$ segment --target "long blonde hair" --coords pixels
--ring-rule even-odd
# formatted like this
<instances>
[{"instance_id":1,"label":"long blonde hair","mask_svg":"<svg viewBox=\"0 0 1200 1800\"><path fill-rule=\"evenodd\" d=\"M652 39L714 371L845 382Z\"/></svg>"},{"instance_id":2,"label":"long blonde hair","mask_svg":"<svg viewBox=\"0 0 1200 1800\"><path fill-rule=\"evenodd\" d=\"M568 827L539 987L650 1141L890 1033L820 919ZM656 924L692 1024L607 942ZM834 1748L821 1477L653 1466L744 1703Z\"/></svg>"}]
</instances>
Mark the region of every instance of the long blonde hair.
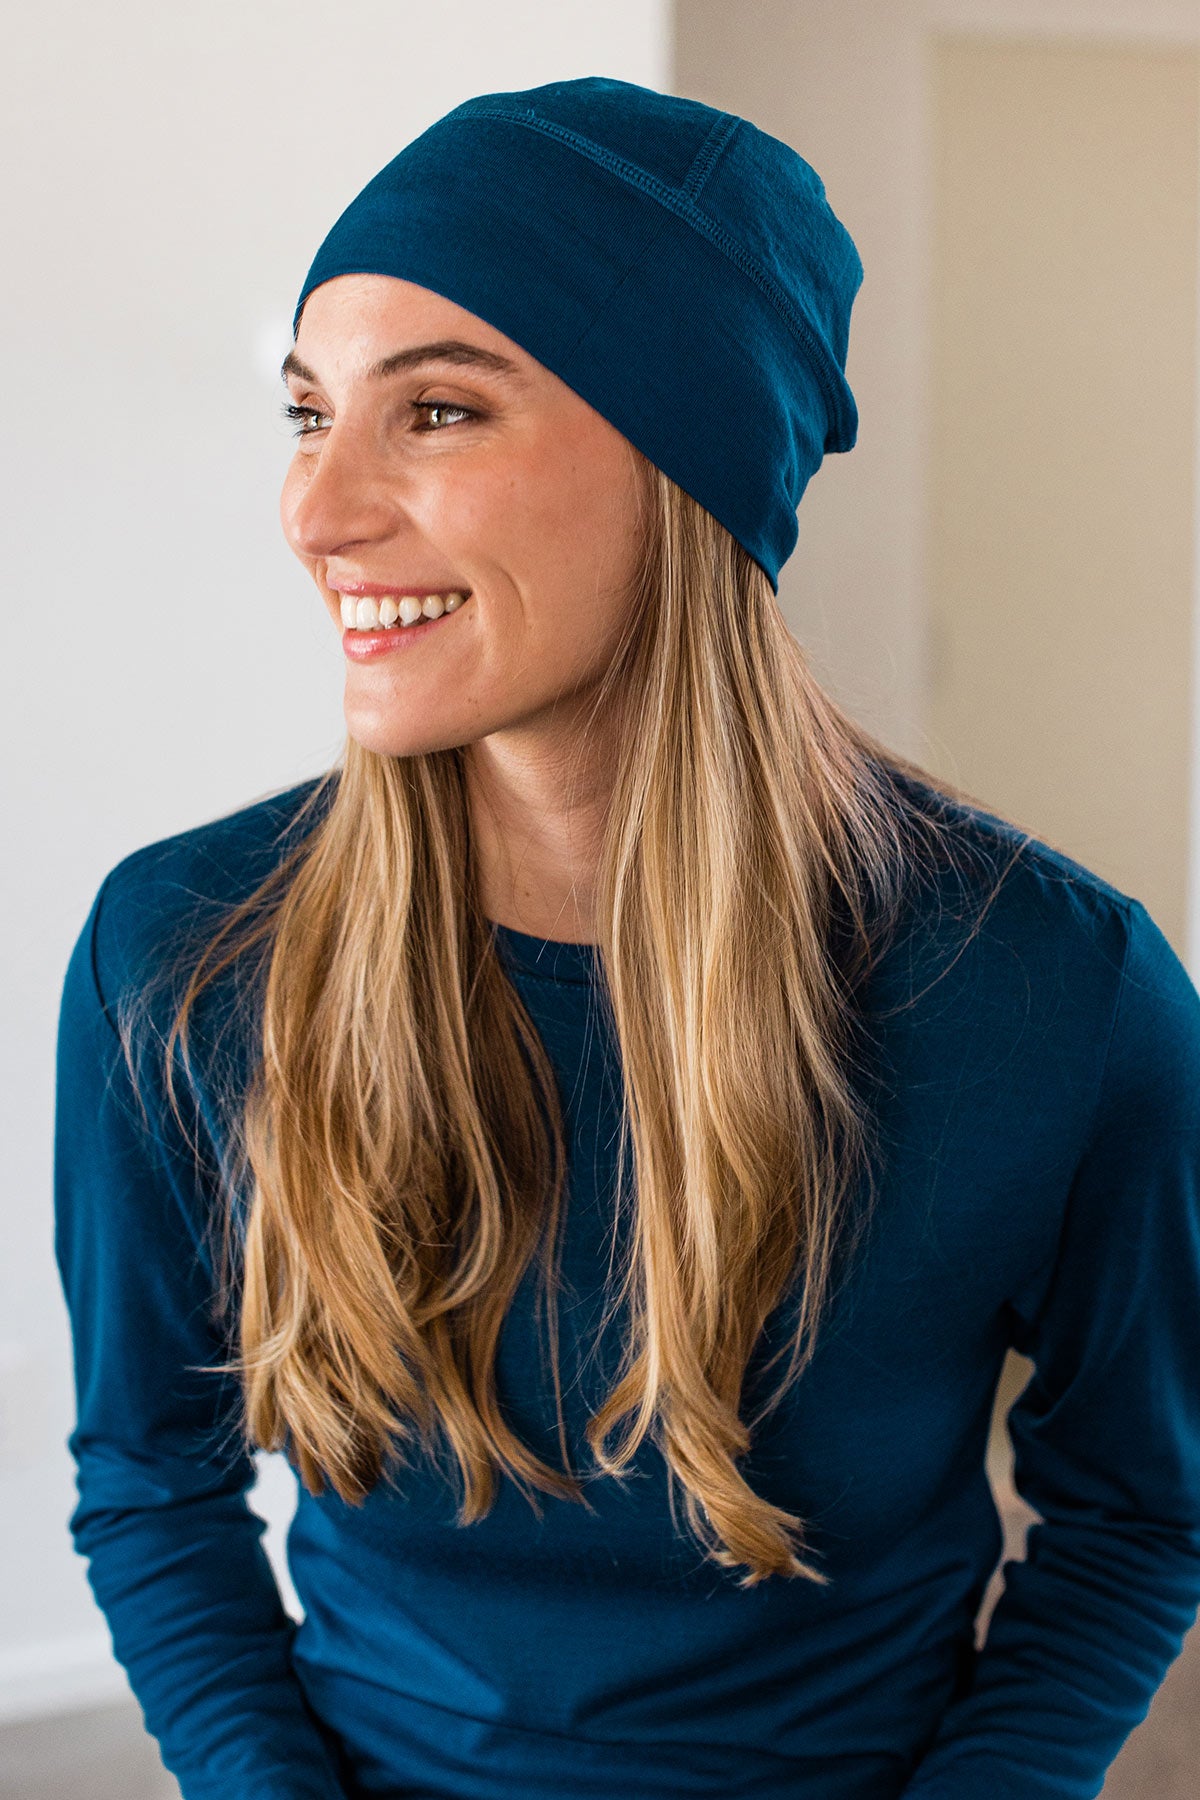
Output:
<instances>
[{"instance_id":1,"label":"long blonde hair","mask_svg":"<svg viewBox=\"0 0 1200 1800\"><path fill-rule=\"evenodd\" d=\"M855 997L915 880L936 861L950 831L892 778L898 770L955 799L970 798L882 747L815 682L761 568L708 512L635 451L644 482L644 553L616 654L598 687L590 720L623 711L593 905L605 1004L620 1052L624 1107L612 1221L629 1220L628 1246L605 1321L627 1308L622 1367L586 1434L597 1473L621 1478L649 1432L683 1495L688 1526L712 1558L749 1586L774 1573L827 1581L806 1551L804 1521L755 1493L738 1468L756 1424L806 1368L835 1289L835 1253L852 1254L866 1215L851 1203L859 1180L874 1194L870 1118L853 1082ZM534 1490L584 1500L568 1451L559 1384L555 1298L566 1156L556 1081L534 1024L496 954L475 887L463 749L390 758L353 742L306 798L290 848L194 958L166 1043L166 1086L178 1120L174 1052L189 1071L189 1015L202 988L257 948L256 1068L231 1109L218 1315L235 1317L238 1349L221 1368L239 1376L246 1444L289 1453L307 1490L358 1504L417 1429L425 1445L450 1447L461 1477L460 1524L485 1515L506 1472L539 1512ZM513 1434L498 1403L493 1369L501 1325L523 1274L538 1255L563 1468L553 1469ZM776 1391L753 1419L742 1418L743 1376L767 1318L788 1294L797 1300L790 1360ZM230 1223L244 1191L244 1230Z\"/></svg>"}]
</instances>

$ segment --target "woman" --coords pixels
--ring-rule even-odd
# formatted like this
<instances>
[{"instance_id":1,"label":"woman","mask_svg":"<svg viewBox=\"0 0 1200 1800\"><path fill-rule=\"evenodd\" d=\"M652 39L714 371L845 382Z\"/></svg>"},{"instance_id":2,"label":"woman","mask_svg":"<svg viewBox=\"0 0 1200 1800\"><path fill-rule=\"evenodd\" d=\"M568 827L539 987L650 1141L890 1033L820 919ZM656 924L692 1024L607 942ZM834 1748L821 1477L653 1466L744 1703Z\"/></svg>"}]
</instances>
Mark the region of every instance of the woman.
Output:
<instances>
[{"instance_id":1,"label":"woman","mask_svg":"<svg viewBox=\"0 0 1200 1800\"><path fill-rule=\"evenodd\" d=\"M76 1343L78 1502L70 1525L148 1724L187 1798L768 1795L773 1800L995 1800L1091 1796L1176 1655L1200 1597L1200 997L1142 903L892 754L844 715L813 681L774 601L804 486L825 453L852 447L857 418L843 368L859 258L807 163L742 119L624 82L591 78L464 102L389 163L333 226L303 285L286 375L298 442L282 495L282 526L344 643L348 743L329 775L127 856L103 882L68 969L60 1032L56 1245ZM984 1461L997 1378L1009 1345L1036 1365L1011 1417L1019 1488L1041 1515L977 1651L973 1623L1002 1542ZM246 1499L254 1448L284 1449L301 1482L288 1555L304 1622L284 1613Z\"/></svg>"}]
</instances>

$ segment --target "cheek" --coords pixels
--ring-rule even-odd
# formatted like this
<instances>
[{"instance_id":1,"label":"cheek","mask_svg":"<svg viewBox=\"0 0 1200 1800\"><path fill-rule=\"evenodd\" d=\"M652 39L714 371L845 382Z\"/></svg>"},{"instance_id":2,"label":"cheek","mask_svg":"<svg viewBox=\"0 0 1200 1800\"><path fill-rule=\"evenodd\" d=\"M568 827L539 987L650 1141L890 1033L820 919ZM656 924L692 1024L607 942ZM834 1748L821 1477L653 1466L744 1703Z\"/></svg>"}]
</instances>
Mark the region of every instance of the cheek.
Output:
<instances>
[{"instance_id":1,"label":"cheek","mask_svg":"<svg viewBox=\"0 0 1200 1800\"><path fill-rule=\"evenodd\" d=\"M486 480L445 500L467 540L505 552L515 574L519 568L527 576L544 575L576 588L581 577L592 583L613 565L614 552L620 557L624 486L623 468L592 446L553 441Z\"/></svg>"}]
</instances>

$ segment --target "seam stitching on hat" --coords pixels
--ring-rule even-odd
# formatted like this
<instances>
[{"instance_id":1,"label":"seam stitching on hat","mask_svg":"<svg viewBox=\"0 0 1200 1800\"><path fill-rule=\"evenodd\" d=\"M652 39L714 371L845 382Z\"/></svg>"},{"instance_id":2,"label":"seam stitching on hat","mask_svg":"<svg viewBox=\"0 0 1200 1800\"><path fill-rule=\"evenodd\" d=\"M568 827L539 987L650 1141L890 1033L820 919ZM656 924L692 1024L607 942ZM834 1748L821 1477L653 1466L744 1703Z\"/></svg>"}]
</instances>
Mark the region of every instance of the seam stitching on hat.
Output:
<instances>
[{"instance_id":1,"label":"seam stitching on hat","mask_svg":"<svg viewBox=\"0 0 1200 1800\"><path fill-rule=\"evenodd\" d=\"M724 114L716 121L697 153L680 189L684 196L694 201L704 184L737 126L741 123L740 116Z\"/></svg>"},{"instance_id":2,"label":"seam stitching on hat","mask_svg":"<svg viewBox=\"0 0 1200 1800\"><path fill-rule=\"evenodd\" d=\"M829 375L827 354L811 326L766 271L727 234L724 229L686 195L668 186L646 171L579 134L550 121L505 107L477 106L468 102L456 112L462 118L497 118L553 137L647 194L696 229L756 284L782 317L806 351L840 428L850 425L841 394Z\"/></svg>"}]
</instances>

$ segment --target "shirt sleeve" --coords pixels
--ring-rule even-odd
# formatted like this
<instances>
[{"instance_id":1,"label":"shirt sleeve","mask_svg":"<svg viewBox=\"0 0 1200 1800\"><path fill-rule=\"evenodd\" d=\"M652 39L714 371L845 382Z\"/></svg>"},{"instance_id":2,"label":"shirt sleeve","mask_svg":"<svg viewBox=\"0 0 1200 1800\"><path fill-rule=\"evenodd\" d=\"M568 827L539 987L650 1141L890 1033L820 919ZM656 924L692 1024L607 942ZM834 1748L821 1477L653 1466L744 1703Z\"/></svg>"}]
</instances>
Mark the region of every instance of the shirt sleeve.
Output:
<instances>
[{"instance_id":1,"label":"shirt sleeve","mask_svg":"<svg viewBox=\"0 0 1200 1800\"><path fill-rule=\"evenodd\" d=\"M192 1157L177 1155L144 1120L97 974L95 932L111 875L101 887L68 965L59 1015L55 1132L55 1250L72 1332L77 1419L67 1445L76 1463L78 1498L69 1529L147 1725L188 1800L345 1800L338 1743L311 1711L289 1659L295 1625L285 1610L261 1540L265 1526L245 1502L255 1471L232 1421L230 1377L194 1373L196 1366L223 1361L228 1348L209 1318L214 1273L197 1216Z\"/></svg>"},{"instance_id":2,"label":"shirt sleeve","mask_svg":"<svg viewBox=\"0 0 1200 1800\"><path fill-rule=\"evenodd\" d=\"M1005 1563L1005 1582L967 1693L950 1706L904 1793L905 1800L1093 1800L1126 1737L1142 1719L1195 1617L1200 1595L1200 994L1142 903L1128 900L1125 960L1092 1127L1070 1190L1055 1263L1036 1306L1013 1302L1013 1344L1034 1362L1034 1373L1009 1413L1016 1488L1041 1517L1030 1529L1025 1560Z\"/></svg>"}]
</instances>

